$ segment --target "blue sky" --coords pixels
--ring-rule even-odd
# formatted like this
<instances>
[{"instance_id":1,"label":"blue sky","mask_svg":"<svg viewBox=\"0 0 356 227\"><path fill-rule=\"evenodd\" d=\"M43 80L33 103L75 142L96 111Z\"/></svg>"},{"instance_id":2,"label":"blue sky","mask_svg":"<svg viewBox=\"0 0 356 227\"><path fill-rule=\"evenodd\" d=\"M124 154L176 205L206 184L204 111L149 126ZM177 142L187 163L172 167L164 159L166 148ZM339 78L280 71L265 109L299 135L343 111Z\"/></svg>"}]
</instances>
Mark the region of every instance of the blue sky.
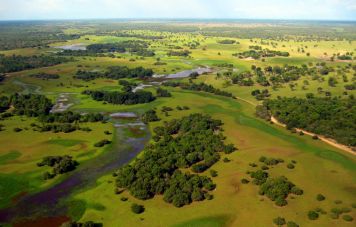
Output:
<instances>
[{"instance_id":1,"label":"blue sky","mask_svg":"<svg viewBox=\"0 0 356 227\"><path fill-rule=\"evenodd\" d=\"M285 19L340 20L356 20L356 0L0 0L0 20L27 19L74 19L97 18L237 18L260 19Z\"/></svg>"}]
</instances>

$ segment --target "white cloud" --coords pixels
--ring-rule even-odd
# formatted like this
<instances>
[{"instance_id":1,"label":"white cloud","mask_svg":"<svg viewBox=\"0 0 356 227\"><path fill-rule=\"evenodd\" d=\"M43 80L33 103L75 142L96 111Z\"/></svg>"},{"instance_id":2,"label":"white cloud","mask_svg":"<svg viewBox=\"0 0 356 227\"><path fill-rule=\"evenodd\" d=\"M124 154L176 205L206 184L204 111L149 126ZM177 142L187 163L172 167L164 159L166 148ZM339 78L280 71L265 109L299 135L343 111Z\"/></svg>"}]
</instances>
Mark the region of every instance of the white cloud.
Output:
<instances>
[{"instance_id":1,"label":"white cloud","mask_svg":"<svg viewBox=\"0 0 356 227\"><path fill-rule=\"evenodd\" d=\"M0 19L46 19L63 18L67 19L74 18L142 18L146 17L155 18L257 18L261 19L265 18L300 19L356 19L356 0L253 0L0 0Z\"/></svg>"}]
</instances>

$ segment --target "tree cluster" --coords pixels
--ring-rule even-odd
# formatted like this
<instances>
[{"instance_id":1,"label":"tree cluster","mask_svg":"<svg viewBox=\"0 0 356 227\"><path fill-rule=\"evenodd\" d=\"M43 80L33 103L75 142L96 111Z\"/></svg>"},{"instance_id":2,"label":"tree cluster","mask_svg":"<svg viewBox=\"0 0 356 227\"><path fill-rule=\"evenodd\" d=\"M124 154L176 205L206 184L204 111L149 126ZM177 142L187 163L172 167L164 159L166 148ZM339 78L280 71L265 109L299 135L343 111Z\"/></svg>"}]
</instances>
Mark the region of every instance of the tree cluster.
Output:
<instances>
[{"instance_id":1,"label":"tree cluster","mask_svg":"<svg viewBox=\"0 0 356 227\"><path fill-rule=\"evenodd\" d=\"M60 64L69 61L67 58L61 57L49 56L43 55L35 56L37 55L31 56L26 56L14 55L10 56L0 55L0 73L7 73L20 71L30 69L46 67Z\"/></svg>"},{"instance_id":2,"label":"tree cluster","mask_svg":"<svg viewBox=\"0 0 356 227\"><path fill-rule=\"evenodd\" d=\"M59 174L63 174L74 170L79 164L77 161L73 160L71 156L66 155L64 156L50 156L44 157L42 161L36 164L40 167L45 166L53 167L52 172L53 173L45 172L44 176L45 180L50 179L54 177Z\"/></svg>"},{"instance_id":3,"label":"tree cluster","mask_svg":"<svg viewBox=\"0 0 356 227\"><path fill-rule=\"evenodd\" d=\"M155 98L151 92L145 91L130 92L106 91L99 91L85 90L82 94L90 95L94 100L99 101L103 101L114 104L119 104L130 105L143 103L147 103L151 102L155 100Z\"/></svg>"},{"instance_id":4,"label":"tree cluster","mask_svg":"<svg viewBox=\"0 0 356 227\"><path fill-rule=\"evenodd\" d=\"M177 87L179 87L186 90L201 91L202 91L215 94L216 95L229 97L233 97L232 93L227 92L213 87L214 86L203 83L195 84L197 83L188 83L180 82L168 81L163 83L164 86Z\"/></svg>"},{"instance_id":5,"label":"tree cluster","mask_svg":"<svg viewBox=\"0 0 356 227\"><path fill-rule=\"evenodd\" d=\"M155 143L149 145L144 149L143 154L132 163L124 166L117 171L117 187L129 190L132 195L140 199L147 199L151 198L155 195L163 195L165 201L173 204L178 207L191 203L193 201L199 201L212 196L207 193L214 189L215 185L210 178L193 174L184 173L179 169L192 167L196 165L204 165L206 170L220 159L220 152L231 153L235 149L233 145L225 145L223 141L224 137L218 132L221 128L222 122L214 119L207 115L197 114L192 114L179 120L174 120L167 122L162 126L154 128L155 136Z\"/></svg>"},{"instance_id":6,"label":"tree cluster","mask_svg":"<svg viewBox=\"0 0 356 227\"><path fill-rule=\"evenodd\" d=\"M269 112L281 122L287 125L287 129L299 128L318 134L335 139L339 142L349 146L356 146L356 123L354 119L356 119L356 99L320 98L311 97L307 99L297 98L281 98L264 101L262 108Z\"/></svg>"},{"instance_id":7,"label":"tree cluster","mask_svg":"<svg viewBox=\"0 0 356 227\"><path fill-rule=\"evenodd\" d=\"M46 80L55 79L59 79L60 76L57 74L40 73L39 73L35 73L37 74L31 74L30 77L41 79Z\"/></svg>"}]
</instances>

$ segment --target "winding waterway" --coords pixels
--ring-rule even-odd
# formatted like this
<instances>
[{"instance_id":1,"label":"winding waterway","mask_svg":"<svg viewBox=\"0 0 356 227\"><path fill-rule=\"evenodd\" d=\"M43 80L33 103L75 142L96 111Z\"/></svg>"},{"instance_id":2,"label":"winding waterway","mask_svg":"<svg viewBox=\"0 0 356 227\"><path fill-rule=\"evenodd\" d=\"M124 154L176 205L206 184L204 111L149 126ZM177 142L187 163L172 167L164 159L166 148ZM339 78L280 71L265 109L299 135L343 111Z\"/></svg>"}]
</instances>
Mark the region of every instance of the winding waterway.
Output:
<instances>
[{"instance_id":1,"label":"winding waterway","mask_svg":"<svg viewBox=\"0 0 356 227\"><path fill-rule=\"evenodd\" d=\"M118 119L111 119L114 125L120 124L120 127L115 127L114 141L110 148L105 151L97 157L82 164L63 181L45 190L32 194L26 195L17 201L12 207L0 210L0 223L11 223L15 220L34 219L38 219L50 217L65 217L67 213L67 198L80 190L87 189L94 186L97 179L106 174L113 172L123 165L131 160L142 150L149 139L149 131L145 124L131 124L140 122L136 119L131 123L124 124ZM126 132L130 129L130 133Z\"/></svg>"}]
</instances>

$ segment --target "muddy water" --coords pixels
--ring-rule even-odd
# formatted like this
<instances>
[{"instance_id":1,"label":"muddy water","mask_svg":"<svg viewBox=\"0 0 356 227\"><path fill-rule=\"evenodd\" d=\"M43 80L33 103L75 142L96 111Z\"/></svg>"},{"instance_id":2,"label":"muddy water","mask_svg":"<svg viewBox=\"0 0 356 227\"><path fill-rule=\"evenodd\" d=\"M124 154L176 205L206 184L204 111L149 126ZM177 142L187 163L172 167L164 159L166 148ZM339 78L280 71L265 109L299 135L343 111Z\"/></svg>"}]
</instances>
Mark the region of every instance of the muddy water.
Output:
<instances>
[{"instance_id":1,"label":"muddy water","mask_svg":"<svg viewBox=\"0 0 356 227\"><path fill-rule=\"evenodd\" d=\"M125 125L120 119L113 119L113 124L121 124L121 127L115 127L116 132L114 141L111 148L104 152L99 156L94 159L82 164L63 181L43 191L33 194L28 194L17 200L12 207L0 210L0 223L14 223L15 218L17 223L25 223L24 220L31 219L30 223L45 220L54 220L58 222L58 217L61 217L61 220L66 220L67 208L66 203L66 199L79 190L87 189L94 186L97 179L106 174L113 172L121 166L133 159L143 148L149 139L149 132L147 128L144 124L135 125L129 123ZM53 224L48 226L57 226L53 223ZM132 133L127 133L128 129ZM134 122L138 122L136 118Z\"/></svg>"}]
</instances>

